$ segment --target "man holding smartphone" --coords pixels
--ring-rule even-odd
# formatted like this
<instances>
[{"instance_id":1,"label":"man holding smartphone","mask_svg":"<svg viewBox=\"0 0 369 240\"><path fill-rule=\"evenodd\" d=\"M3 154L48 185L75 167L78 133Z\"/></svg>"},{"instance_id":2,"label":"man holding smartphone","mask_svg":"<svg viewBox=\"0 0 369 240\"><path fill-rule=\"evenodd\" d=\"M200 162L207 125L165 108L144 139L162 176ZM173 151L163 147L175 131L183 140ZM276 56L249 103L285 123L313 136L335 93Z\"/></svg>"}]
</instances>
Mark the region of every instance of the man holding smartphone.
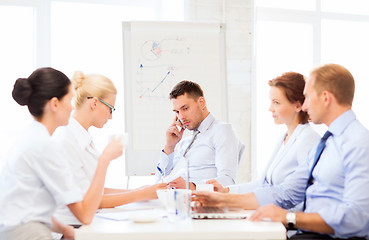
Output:
<instances>
[{"instance_id":1,"label":"man holding smartphone","mask_svg":"<svg viewBox=\"0 0 369 240\"><path fill-rule=\"evenodd\" d=\"M223 185L229 185L234 184L238 167L240 149L243 145L236 136L230 124L216 120L207 108L203 92L200 86L196 83L189 81L183 81L175 85L170 94L173 111L176 115L173 122L166 132L166 143L164 149L162 150L160 160L157 166L157 180L161 178L168 182L170 187L181 188L185 188L185 183L184 179L186 166L186 157L189 163L189 177L191 189L196 189L196 184L201 184L210 179L215 179ZM185 129L193 131L193 135L182 139Z\"/></svg>"}]
</instances>

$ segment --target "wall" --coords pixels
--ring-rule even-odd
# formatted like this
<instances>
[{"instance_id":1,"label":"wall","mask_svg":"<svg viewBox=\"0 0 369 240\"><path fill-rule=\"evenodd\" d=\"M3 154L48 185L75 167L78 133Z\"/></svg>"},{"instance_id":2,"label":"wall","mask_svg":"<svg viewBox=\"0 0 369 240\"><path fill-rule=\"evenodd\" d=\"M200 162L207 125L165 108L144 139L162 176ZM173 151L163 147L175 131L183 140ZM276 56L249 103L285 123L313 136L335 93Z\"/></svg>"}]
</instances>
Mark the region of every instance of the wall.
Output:
<instances>
[{"instance_id":1,"label":"wall","mask_svg":"<svg viewBox=\"0 0 369 240\"><path fill-rule=\"evenodd\" d=\"M187 21L209 21L226 23L226 44L228 93L228 107L229 113L228 118L238 136L246 146L246 150L243 158L241 161L237 178L237 182L243 182L251 180L251 128L251 101L252 97L251 92L252 87L251 82L252 70L253 28L253 0L187 0ZM210 111L212 106L209 106Z\"/></svg>"}]
</instances>

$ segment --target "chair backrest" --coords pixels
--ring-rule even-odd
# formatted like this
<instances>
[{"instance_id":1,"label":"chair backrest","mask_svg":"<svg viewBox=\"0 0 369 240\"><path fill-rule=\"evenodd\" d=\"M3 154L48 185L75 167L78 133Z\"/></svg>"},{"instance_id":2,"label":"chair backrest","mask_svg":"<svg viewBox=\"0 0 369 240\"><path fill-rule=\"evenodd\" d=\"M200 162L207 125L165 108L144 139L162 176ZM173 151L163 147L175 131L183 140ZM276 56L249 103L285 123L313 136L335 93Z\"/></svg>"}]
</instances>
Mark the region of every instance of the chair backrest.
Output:
<instances>
[{"instance_id":1,"label":"chair backrest","mask_svg":"<svg viewBox=\"0 0 369 240\"><path fill-rule=\"evenodd\" d=\"M239 165L240 163L240 162L243 156L245 149L246 146L244 146L246 145L240 142L239 145L240 145L239 148L238 163Z\"/></svg>"}]
</instances>

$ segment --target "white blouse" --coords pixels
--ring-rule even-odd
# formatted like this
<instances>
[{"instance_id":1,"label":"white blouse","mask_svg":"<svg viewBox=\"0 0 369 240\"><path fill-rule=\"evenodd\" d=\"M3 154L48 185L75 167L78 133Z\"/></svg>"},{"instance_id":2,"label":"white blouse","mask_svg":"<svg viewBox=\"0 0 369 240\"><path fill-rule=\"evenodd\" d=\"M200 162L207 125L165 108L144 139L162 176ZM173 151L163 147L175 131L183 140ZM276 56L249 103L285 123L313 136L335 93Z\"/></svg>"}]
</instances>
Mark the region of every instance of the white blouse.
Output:
<instances>
[{"instance_id":1,"label":"white blouse","mask_svg":"<svg viewBox=\"0 0 369 240\"><path fill-rule=\"evenodd\" d=\"M10 230L24 223L36 221L45 223L51 227L51 217L57 205L66 205L81 201L83 197L82 191L75 187L75 183L68 163L63 157L60 150L51 137L46 127L35 120L27 129L17 143L12 149L5 162L0 178L0 232Z\"/></svg>"},{"instance_id":2,"label":"white blouse","mask_svg":"<svg viewBox=\"0 0 369 240\"><path fill-rule=\"evenodd\" d=\"M65 160L69 162L75 180L74 184L84 195L88 190L96 171L98 159L100 155L93 143L92 138L88 131L82 127L78 121L73 118L70 118L68 126L59 128L54 137L63 149L63 155ZM57 219L67 224L82 224L77 219L70 211L68 207L60 205L54 215Z\"/></svg>"}]
</instances>

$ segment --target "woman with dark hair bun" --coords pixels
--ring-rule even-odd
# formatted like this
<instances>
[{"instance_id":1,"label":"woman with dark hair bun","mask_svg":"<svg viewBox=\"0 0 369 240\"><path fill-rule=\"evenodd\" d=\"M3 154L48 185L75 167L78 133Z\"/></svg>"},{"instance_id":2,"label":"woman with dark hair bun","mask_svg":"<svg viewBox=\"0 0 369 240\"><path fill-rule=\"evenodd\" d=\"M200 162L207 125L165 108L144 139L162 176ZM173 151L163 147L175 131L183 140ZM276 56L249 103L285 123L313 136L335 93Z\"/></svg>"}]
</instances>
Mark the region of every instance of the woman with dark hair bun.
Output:
<instances>
[{"instance_id":1,"label":"woman with dark hair bun","mask_svg":"<svg viewBox=\"0 0 369 240\"><path fill-rule=\"evenodd\" d=\"M32 90L29 79L27 78L20 78L16 80L12 94L13 98L19 105L23 106L28 104L30 96L32 92Z\"/></svg>"},{"instance_id":2,"label":"woman with dark hair bun","mask_svg":"<svg viewBox=\"0 0 369 240\"><path fill-rule=\"evenodd\" d=\"M23 134L6 159L0 178L0 240L19 240L52 239L50 227L57 232L63 233L66 238L74 238L74 232L72 227L60 223L51 216L58 205L67 205L80 222L86 224L90 223L101 200L105 176L110 161L120 156L123 147L119 139L113 139L99 158L95 175L90 187L86 195L74 185L73 175L67 161L63 158L62 151L51 137L57 127L67 125L72 109L71 101L73 96L72 86L68 77L61 72L52 68L41 68L36 70L27 78L19 78L15 83L12 95L15 101L23 106L27 105L31 114L35 119Z\"/></svg>"},{"instance_id":3,"label":"woman with dark hair bun","mask_svg":"<svg viewBox=\"0 0 369 240\"><path fill-rule=\"evenodd\" d=\"M43 114L43 109L47 101L48 101L54 97L60 99L67 95L71 84L70 79L61 72L57 70L50 68L40 68L35 71L27 78L19 78L15 83L12 95L15 101L22 106L27 105L30 112L36 119L40 118Z\"/></svg>"},{"instance_id":4,"label":"woman with dark hair bun","mask_svg":"<svg viewBox=\"0 0 369 240\"><path fill-rule=\"evenodd\" d=\"M269 81L270 91L270 99L271 103L269 109L276 124L285 124L288 131L281 136L277 143L274 151L261 177L254 181L244 184L233 185L225 187L213 180L209 180L208 183L214 184L215 190L221 192L244 193L251 192L257 188L267 185L277 185L283 182L283 180L294 172L298 164L305 160L310 149L314 147L320 141L320 136L313 130L308 122L308 114L301 109L305 99L303 92L305 84L304 76L295 72L287 72Z\"/></svg>"}]
</instances>

